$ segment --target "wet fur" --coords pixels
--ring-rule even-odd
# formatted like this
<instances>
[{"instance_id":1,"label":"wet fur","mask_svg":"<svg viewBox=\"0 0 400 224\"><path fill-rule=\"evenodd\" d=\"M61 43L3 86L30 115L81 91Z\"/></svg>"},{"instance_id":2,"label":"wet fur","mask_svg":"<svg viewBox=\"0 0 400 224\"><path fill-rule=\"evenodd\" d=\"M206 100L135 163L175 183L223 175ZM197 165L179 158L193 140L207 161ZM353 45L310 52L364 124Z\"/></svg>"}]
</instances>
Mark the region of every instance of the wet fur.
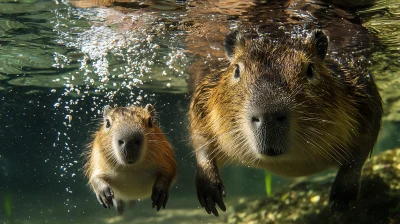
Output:
<instances>
[{"instance_id":1,"label":"wet fur","mask_svg":"<svg viewBox=\"0 0 400 224\"><path fill-rule=\"evenodd\" d=\"M218 172L218 165L233 163L262 168L280 175L294 177L308 175L333 167L340 168L338 175L332 189L331 202L337 201L336 210L340 210L348 201L357 197L359 172L364 162L373 149L379 131L382 114L382 103L373 79L355 63L345 63L325 56L327 50L328 39L322 40L326 36L316 30L306 39L283 39L274 42L266 38L252 39L236 32L226 38L226 51L231 63L226 69L215 74L206 74L193 93L189 111L191 136L198 163L198 179L213 180L213 185L222 185ZM279 83L279 91L285 92L285 100L289 102L292 115L288 140L288 151L278 157L261 157L255 150L257 144L246 122L246 114L249 98L256 91L254 87L257 79L266 74L273 84ZM312 63L316 76L314 80L306 80L305 75L308 63ZM349 173L355 177L353 187L343 186L347 180L345 176ZM237 63L241 68L239 82L232 79ZM215 208L203 204L204 207L215 214ZM208 192L198 185L198 191ZM220 200L218 195L216 201Z\"/></svg>"},{"instance_id":2,"label":"wet fur","mask_svg":"<svg viewBox=\"0 0 400 224\"><path fill-rule=\"evenodd\" d=\"M109 185L113 191L114 195L114 200L113 204L117 205L129 201L146 198L154 193L155 188L162 188L168 191L176 176L176 162L174 157L174 153L170 144L160 128L154 123L152 128L147 125L148 120L152 114L144 108L134 107L127 108L115 108L110 111L107 116L112 122L110 130L105 129L105 124L102 124L99 129L93 136L93 140L89 146L87 157L87 162L84 168L85 173L94 192L99 196L100 191L105 185ZM144 131L145 138L140 159L133 164L122 164L112 146L112 136L114 132L120 131L127 125L138 128Z\"/></svg>"}]
</instances>

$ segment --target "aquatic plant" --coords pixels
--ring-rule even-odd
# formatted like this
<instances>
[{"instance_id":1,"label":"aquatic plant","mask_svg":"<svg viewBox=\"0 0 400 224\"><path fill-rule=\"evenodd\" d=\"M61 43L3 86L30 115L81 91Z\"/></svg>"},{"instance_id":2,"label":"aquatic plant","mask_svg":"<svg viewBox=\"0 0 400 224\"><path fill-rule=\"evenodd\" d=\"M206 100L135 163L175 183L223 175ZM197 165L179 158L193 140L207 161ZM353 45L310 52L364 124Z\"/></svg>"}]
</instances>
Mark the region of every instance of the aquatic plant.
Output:
<instances>
[{"instance_id":1,"label":"aquatic plant","mask_svg":"<svg viewBox=\"0 0 400 224\"><path fill-rule=\"evenodd\" d=\"M4 203L4 208L6 215L6 216L9 221L9 223L12 223L12 194L9 192L7 192L5 196Z\"/></svg>"},{"instance_id":2,"label":"aquatic plant","mask_svg":"<svg viewBox=\"0 0 400 224\"><path fill-rule=\"evenodd\" d=\"M269 172L265 172L265 188L267 196L270 197L272 193L272 174Z\"/></svg>"}]
</instances>

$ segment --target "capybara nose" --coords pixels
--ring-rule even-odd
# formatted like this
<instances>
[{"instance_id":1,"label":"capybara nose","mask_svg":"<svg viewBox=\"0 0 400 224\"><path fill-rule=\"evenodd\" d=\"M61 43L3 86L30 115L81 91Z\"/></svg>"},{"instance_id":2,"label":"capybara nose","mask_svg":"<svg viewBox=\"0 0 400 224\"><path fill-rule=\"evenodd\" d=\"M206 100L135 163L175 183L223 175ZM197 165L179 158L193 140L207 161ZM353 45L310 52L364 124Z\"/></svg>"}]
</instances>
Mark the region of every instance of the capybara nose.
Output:
<instances>
[{"instance_id":1,"label":"capybara nose","mask_svg":"<svg viewBox=\"0 0 400 224\"><path fill-rule=\"evenodd\" d=\"M253 128L257 130L266 128L272 131L277 131L280 129L284 128L288 122L288 113L285 111L277 111L270 113L271 112L255 113L251 116L251 124Z\"/></svg>"},{"instance_id":2,"label":"capybara nose","mask_svg":"<svg viewBox=\"0 0 400 224\"><path fill-rule=\"evenodd\" d=\"M118 145L121 151L126 152L128 155L129 153L130 152L135 152L139 151L142 147L144 141L144 137L143 134L140 133L136 133L130 136L126 136L125 138L120 138L118 141Z\"/></svg>"}]
</instances>

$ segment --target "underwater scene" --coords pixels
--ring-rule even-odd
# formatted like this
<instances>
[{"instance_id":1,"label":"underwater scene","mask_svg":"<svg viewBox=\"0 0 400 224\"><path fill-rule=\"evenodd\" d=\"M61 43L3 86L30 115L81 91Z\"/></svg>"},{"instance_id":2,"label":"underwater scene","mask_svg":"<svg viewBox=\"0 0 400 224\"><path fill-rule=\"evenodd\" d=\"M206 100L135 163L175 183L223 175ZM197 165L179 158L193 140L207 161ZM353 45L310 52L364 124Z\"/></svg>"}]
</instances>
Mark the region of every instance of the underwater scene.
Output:
<instances>
[{"instance_id":1,"label":"underwater scene","mask_svg":"<svg viewBox=\"0 0 400 224\"><path fill-rule=\"evenodd\" d=\"M330 0L142 0L0 0L0 224L79 223L297 223L400 223L400 0L364 0L360 1Z\"/></svg>"}]
</instances>

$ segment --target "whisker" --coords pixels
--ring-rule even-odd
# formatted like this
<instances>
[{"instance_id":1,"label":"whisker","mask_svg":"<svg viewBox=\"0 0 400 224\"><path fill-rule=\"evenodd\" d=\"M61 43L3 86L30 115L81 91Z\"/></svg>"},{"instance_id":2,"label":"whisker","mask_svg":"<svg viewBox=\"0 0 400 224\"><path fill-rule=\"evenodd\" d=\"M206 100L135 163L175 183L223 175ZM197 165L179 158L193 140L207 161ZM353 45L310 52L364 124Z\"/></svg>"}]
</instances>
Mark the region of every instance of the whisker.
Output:
<instances>
[{"instance_id":1,"label":"whisker","mask_svg":"<svg viewBox=\"0 0 400 224\"><path fill-rule=\"evenodd\" d=\"M167 135L170 133L166 132L165 133L161 132L162 133L148 132L150 133L145 133L145 136L150 135Z\"/></svg>"},{"instance_id":2,"label":"whisker","mask_svg":"<svg viewBox=\"0 0 400 224\"><path fill-rule=\"evenodd\" d=\"M321 123L324 123L337 124L337 122L332 121L318 118L306 117L297 117L297 119L304 121L313 121Z\"/></svg>"}]
</instances>

